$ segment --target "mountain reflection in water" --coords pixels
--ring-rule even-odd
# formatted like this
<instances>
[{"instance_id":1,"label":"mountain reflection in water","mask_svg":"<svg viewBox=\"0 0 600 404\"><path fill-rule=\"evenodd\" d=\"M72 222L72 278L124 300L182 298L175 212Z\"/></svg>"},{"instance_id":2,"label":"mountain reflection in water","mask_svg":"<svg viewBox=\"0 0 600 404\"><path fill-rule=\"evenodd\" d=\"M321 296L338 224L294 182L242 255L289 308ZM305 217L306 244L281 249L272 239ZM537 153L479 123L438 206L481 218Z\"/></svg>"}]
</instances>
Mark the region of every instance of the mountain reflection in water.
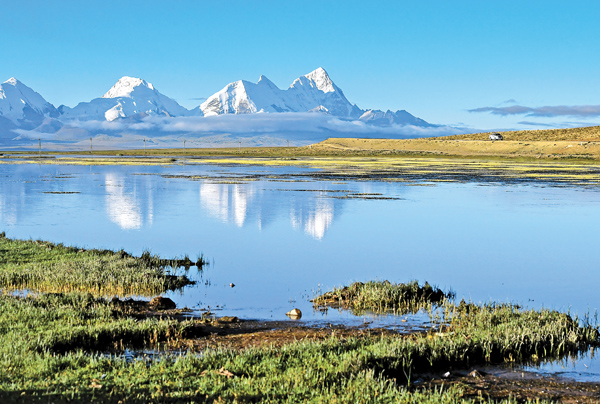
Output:
<instances>
[{"instance_id":1,"label":"mountain reflection in water","mask_svg":"<svg viewBox=\"0 0 600 404\"><path fill-rule=\"evenodd\" d=\"M317 320L326 314L312 312L311 298L316 290L374 279L404 282L415 279L455 290L459 299L518 303L531 307L552 307L581 315L599 308L596 286L600 281L595 233L600 221L600 192L594 188L551 186L544 184L445 183L433 186L373 181L318 181L303 175L312 169L281 167L189 165L143 166L83 166L0 164L0 229L10 237L42 239L90 248L124 249L139 256L145 248L156 254L169 257L188 255L193 259L203 253L212 263L202 274L202 282L171 296L180 307L224 307L222 314L246 318L283 319L292 306L302 309L304 321ZM327 319L352 316L328 311ZM374 195L397 199L367 199Z\"/></svg>"},{"instance_id":2,"label":"mountain reflection in water","mask_svg":"<svg viewBox=\"0 0 600 404\"><path fill-rule=\"evenodd\" d=\"M125 188L125 177L113 173L109 173L105 175L106 203L106 211L110 220L115 223L121 228L125 230L139 229L142 227L143 221L141 210L141 200L142 198L148 201L146 218L151 225L153 216L152 209L153 203L150 190L148 195L139 195L135 192L128 192Z\"/></svg>"},{"instance_id":3,"label":"mountain reflection in water","mask_svg":"<svg viewBox=\"0 0 600 404\"><path fill-rule=\"evenodd\" d=\"M336 204L326 195L322 195L317 191L313 193L312 198L304 192L292 193L280 192L276 194L273 190L265 190L264 185L254 182L250 182L246 184L220 184L205 182L200 185L200 206L206 214L225 223L231 223L241 228L245 223L255 224L260 229L269 224L270 219L279 214L281 210L289 210L290 225L296 230L303 230L308 235L318 240L322 239L333 221Z\"/></svg>"}]
</instances>

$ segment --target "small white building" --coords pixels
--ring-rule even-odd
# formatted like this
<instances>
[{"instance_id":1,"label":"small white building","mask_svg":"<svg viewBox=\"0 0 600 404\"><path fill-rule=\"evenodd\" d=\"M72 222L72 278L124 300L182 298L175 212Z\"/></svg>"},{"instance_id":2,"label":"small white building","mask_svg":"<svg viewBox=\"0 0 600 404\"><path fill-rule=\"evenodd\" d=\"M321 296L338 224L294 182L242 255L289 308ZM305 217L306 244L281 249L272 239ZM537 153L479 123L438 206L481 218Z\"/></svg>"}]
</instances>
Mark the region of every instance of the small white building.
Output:
<instances>
[{"instance_id":1,"label":"small white building","mask_svg":"<svg viewBox=\"0 0 600 404\"><path fill-rule=\"evenodd\" d=\"M492 141L501 140L503 140L503 136L499 133L494 133L489 135L489 139Z\"/></svg>"}]
</instances>

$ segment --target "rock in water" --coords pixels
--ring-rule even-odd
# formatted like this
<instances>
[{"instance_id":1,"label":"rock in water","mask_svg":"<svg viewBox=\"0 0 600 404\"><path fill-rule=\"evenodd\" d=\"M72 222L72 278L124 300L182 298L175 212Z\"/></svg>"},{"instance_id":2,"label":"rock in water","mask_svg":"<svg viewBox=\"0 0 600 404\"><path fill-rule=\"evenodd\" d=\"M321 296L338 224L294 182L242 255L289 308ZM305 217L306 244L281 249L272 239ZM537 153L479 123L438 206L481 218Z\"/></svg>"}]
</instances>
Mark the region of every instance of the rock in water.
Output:
<instances>
[{"instance_id":1,"label":"rock in water","mask_svg":"<svg viewBox=\"0 0 600 404\"><path fill-rule=\"evenodd\" d=\"M302 316L302 314L300 310L296 308L295 308L290 311L286 313L287 316L294 320L300 319Z\"/></svg>"},{"instance_id":2,"label":"rock in water","mask_svg":"<svg viewBox=\"0 0 600 404\"><path fill-rule=\"evenodd\" d=\"M152 299L149 303L149 307L150 307L156 310L171 310L176 308L176 304L169 298L161 297L162 296L157 296Z\"/></svg>"}]
</instances>

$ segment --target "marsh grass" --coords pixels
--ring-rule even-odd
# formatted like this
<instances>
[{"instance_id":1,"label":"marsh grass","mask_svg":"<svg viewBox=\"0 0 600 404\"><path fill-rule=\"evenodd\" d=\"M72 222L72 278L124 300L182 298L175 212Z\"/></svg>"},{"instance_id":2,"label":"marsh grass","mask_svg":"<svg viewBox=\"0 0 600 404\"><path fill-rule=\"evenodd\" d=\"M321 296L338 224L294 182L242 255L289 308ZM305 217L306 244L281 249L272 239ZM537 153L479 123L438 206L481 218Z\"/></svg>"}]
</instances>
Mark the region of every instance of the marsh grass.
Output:
<instances>
[{"instance_id":1,"label":"marsh grass","mask_svg":"<svg viewBox=\"0 0 600 404\"><path fill-rule=\"evenodd\" d=\"M19 240L7 238L4 233L0 233L0 287L6 291L25 289L38 292L68 292L75 291L88 292L98 296L116 295L121 296L135 295L152 296L170 290L176 290L193 283L186 275L178 276L167 273L175 267L194 265L189 258L179 259L165 259L146 251L139 257L135 257L122 250L118 251L92 249L88 250L39 240ZM201 268L205 263L202 255L195 264Z\"/></svg>"},{"instance_id":2,"label":"marsh grass","mask_svg":"<svg viewBox=\"0 0 600 404\"><path fill-rule=\"evenodd\" d=\"M0 296L0 327L3 345L10 346L11 350L22 355L28 353L62 353L79 350L87 351L117 349L124 347L134 347L155 346L160 342L171 342L200 333L193 321L180 321L149 318L138 318L129 314L125 307L103 298L95 298L90 293L53 293L18 297L4 294Z\"/></svg>"},{"instance_id":3,"label":"marsh grass","mask_svg":"<svg viewBox=\"0 0 600 404\"><path fill-rule=\"evenodd\" d=\"M166 352L173 348L180 350L190 341L206 334L202 319L179 321L166 317L144 317L128 311L125 305L83 292L30 294L22 298L9 293L0 295L0 402L40 402L187 403L191 402L336 403L468 403L460 389L414 391L409 384L415 374L501 362L532 362L578 354L589 346L598 344L598 328L556 310L525 310L513 305L478 305L462 302L458 305L448 301L450 295L428 285L420 286L415 282L400 286L386 282L368 282L342 294L360 302L360 308L384 311L399 306L414 307L435 301L441 306L430 312L433 326L430 332L406 335L390 335L343 339L334 337L316 342L298 341L279 347L248 348L243 350L216 349L176 356L171 355L130 361L121 356L107 355L107 351L117 353L126 348L150 348ZM146 252L136 259L123 251L84 250L40 241L12 240L2 237L0 241L1 279L12 279L11 284L53 288L64 282L73 289L100 291L95 282L105 280L99 272L108 270L114 277L110 288L139 292L166 286L165 266L170 263ZM64 271L71 269L70 273L53 276L52 270ZM146 280L157 277L156 284Z\"/></svg>"},{"instance_id":4,"label":"marsh grass","mask_svg":"<svg viewBox=\"0 0 600 404\"><path fill-rule=\"evenodd\" d=\"M406 283L393 283L386 281L355 282L348 286L338 288L315 297L312 301L317 308L326 306L351 310L354 314L360 314L367 311L378 313L392 312L397 314L414 313L423 309L429 309L434 305L440 305L447 299L454 298L454 291L444 292L439 288L431 286L427 282L421 287L417 281Z\"/></svg>"},{"instance_id":5,"label":"marsh grass","mask_svg":"<svg viewBox=\"0 0 600 404\"><path fill-rule=\"evenodd\" d=\"M529 361L552 358L578 352L598 342L598 330L590 325L583 325L566 314L548 310L524 310L512 305L484 305L444 303L432 320L438 323L437 331L420 334L340 339L335 337L317 342L295 342L282 347L250 348L242 350L209 350L200 355L192 353L180 356L128 361L119 357L90 354L90 350L126 346L155 346L162 341L168 346L180 343L182 339L201 335L202 331L194 321L177 322L165 319L135 320L116 309L108 301L86 294L74 293L22 298L0 295L0 368L0 398L2 402L40 400L44 402L92 401L97 402L290 402L376 403L383 402L429 403L465 403L470 401L461 397L461 390L456 388L442 391L414 391L409 386L410 380L420 372L439 372L481 364Z\"/></svg>"}]
</instances>

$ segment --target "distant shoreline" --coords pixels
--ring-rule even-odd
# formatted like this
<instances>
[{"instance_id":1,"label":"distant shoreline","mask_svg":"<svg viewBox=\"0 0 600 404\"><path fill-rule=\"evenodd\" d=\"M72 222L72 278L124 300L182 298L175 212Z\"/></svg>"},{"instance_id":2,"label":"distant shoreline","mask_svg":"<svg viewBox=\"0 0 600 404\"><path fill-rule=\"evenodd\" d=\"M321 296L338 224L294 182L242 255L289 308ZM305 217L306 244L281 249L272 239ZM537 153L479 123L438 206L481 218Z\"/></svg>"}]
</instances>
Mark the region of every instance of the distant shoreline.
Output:
<instances>
[{"instance_id":1,"label":"distant shoreline","mask_svg":"<svg viewBox=\"0 0 600 404\"><path fill-rule=\"evenodd\" d=\"M240 147L218 148L187 148L112 150L74 151L0 151L4 159L14 156L52 156L56 155L89 157L96 156L133 157L212 157L216 156L233 157L352 157L375 156L404 157L420 157L493 158L527 160L564 160L594 163L600 161L600 126L579 128L502 132L503 141L489 141L489 133L481 133L440 137L405 139L331 138L316 144L300 147Z\"/></svg>"}]
</instances>

